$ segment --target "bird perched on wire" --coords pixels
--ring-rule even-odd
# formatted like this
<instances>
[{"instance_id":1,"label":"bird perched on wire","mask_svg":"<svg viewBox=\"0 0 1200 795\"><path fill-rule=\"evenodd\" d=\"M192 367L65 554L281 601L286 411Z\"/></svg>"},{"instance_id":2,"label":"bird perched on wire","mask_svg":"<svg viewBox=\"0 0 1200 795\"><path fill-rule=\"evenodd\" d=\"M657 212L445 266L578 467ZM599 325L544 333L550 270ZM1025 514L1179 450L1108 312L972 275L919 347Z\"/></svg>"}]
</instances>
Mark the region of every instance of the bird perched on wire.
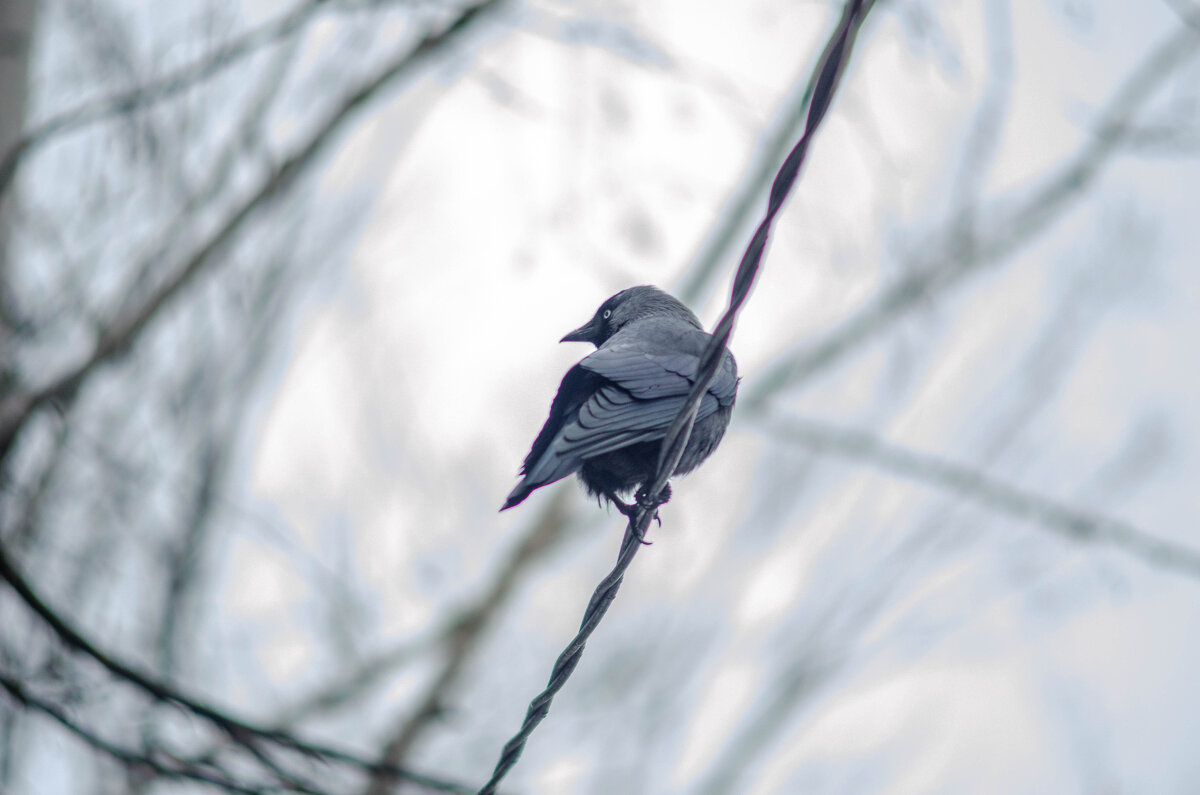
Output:
<instances>
[{"instance_id":1,"label":"bird perched on wire","mask_svg":"<svg viewBox=\"0 0 1200 795\"><path fill-rule=\"evenodd\" d=\"M509 495L501 511L519 504L534 490L577 472L588 493L607 499L629 516L635 507L622 501L618 496L646 486L655 476L662 440L694 384L701 355L710 339L693 313L680 301L653 286L638 286L621 291L604 302L586 324L564 336L561 340L591 342L598 348L567 372L551 405L550 414L523 463L522 479ZM736 397L738 381L735 357L726 349L716 376L701 400L691 436L672 475L683 475L695 469L715 450L724 435ZM647 496L639 489L638 502Z\"/></svg>"}]
</instances>

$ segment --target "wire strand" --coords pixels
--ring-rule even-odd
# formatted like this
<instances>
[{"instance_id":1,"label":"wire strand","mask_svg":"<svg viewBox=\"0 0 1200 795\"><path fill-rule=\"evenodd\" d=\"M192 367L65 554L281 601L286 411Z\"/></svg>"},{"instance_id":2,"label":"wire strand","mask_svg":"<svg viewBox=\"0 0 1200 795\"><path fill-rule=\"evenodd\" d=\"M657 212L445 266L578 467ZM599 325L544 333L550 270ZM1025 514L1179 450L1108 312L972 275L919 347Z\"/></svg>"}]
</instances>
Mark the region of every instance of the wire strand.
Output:
<instances>
[{"instance_id":1,"label":"wire strand","mask_svg":"<svg viewBox=\"0 0 1200 795\"><path fill-rule=\"evenodd\" d=\"M496 788L520 758L529 737L549 712L551 702L579 663L586 643L611 604L656 512L670 473L674 471L689 440L700 401L716 375L738 315L754 283L774 221L795 182L807 154L809 143L823 120L848 61L859 28L874 0L849 0L815 70L817 75L804 132L778 171L771 188L767 212L759 224L738 266L727 310L714 329L711 340L701 356L696 379L686 401L663 440L656 475L629 521L615 566L595 590L587 607L579 630L556 661L547 687L531 701L520 730L506 743L490 780L480 789L478 795L494 795Z\"/></svg>"}]
</instances>

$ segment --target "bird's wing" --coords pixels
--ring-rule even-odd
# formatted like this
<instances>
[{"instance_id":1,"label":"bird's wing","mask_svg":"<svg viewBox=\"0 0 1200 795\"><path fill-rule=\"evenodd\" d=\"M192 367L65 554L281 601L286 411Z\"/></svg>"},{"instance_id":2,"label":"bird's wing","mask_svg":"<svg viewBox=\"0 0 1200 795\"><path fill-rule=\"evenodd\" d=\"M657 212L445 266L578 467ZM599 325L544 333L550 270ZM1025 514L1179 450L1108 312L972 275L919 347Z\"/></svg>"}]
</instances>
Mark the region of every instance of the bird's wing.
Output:
<instances>
[{"instance_id":1,"label":"bird's wing","mask_svg":"<svg viewBox=\"0 0 1200 795\"><path fill-rule=\"evenodd\" d=\"M527 472L527 478L533 483L552 482L577 470L584 460L639 443L661 439L686 401L686 394L643 399L636 397L621 386L610 383L599 388L580 408L577 417L565 425L546 446L541 455ZM718 409L717 398L707 393L702 400L700 416L707 416Z\"/></svg>"},{"instance_id":2,"label":"bird's wing","mask_svg":"<svg viewBox=\"0 0 1200 795\"><path fill-rule=\"evenodd\" d=\"M574 417L581 407L602 383L602 378L575 364L565 375L552 403L549 416L534 442L529 453L523 463L521 471L522 475L529 475L543 457L555 438ZM563 477L570 471L556 477Z\"/></svg>"},{"instance_id":3,"label":"bird's wing","mask_svg":"<svg viewBox=\"0 0 1200 795\"><path fill-rule=\"evenodd\" d=\"M622 343L606 345L585 358L579 366L620 386L637 398L650 399L688 394L696 378L700 359L699 355L708 339L707 334L695 330L690 347L698 349L694 352L652 350L635 343ZM737 384L736 365L731 354L726 350L714 381L706 391L722 406L732 406L736 394ZM716 406L698 416L703 417L715 410Z\"/></svg>"},{"instance_id":4,"label":"bird's wing","mask_svg":"<svg viewBox=\"0 0 1200 795\"><path fill-rule=\"evenodd\" d=\"M647 345L643 338L625 342L615 338L585 358L566 374L552 405L551 414L533 446L523 468L524 479L510 498L510 505L533 489L576 472L584 460L643 442L661 439L683 406L696 376L700 354L709 337L701 331L688 329L686 334L660 340L658 345ZM697 419L702 419L733 403L737 385L736 366L731 355L726 351L721 368L700 403Z\"/></svg>"},{"instance_id":5,"label":"bird's wing","mask_svg":"<svg viewBox=\"0 0 1200 795\"><path fill-rule=\"evenodd\" d=\"M584 359L573 369L595 377L592 394L578 406L577 415L563 423L543 446L536 444L528 462L527 474L533 482L548 482L571 473L586 459L642 442L661 439L683 406L696 374L699 356L689 352L648 349L644 344L616 342L605 345ZM731 404L736 388L736 376L730 356L701 401L696 419L702 419L716 412L720 406ZM690 347L701 349L708 336L696 331L697 337Z\"/></svg>"}]
</instances>

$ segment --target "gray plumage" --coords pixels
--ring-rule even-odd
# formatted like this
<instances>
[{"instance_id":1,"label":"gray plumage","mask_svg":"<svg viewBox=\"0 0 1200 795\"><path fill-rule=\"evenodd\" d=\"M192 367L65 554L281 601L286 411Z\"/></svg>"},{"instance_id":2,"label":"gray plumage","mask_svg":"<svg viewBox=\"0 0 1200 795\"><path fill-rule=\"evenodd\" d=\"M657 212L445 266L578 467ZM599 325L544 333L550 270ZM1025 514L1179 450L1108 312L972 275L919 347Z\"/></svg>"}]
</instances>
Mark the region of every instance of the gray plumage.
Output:
<instances>
[{"instance_id":1,"label":"gray plumage","mask_svg":"<svg viewBox=\"0 0 1200 795\"><path fill-rule=\"evenodd\" d=\"M533 490L577 472L588 493L607 498L627 510L617 496L643 486L653 478L663 437L686 399L696 377L700 356L710 339L693 313L676 299L652 286L637 286L618 293L603 303L588 323L565 336L562 341L587 341L598 347L564 376L547 419L523 464L521 482L512 490L501 511L523 501ZM738 381L735 358L726 350L716 377L701 400L693 432L673 475L684 475L699 466L717 447L725 432L736 396Z\"/></svg>"}]
</instances>

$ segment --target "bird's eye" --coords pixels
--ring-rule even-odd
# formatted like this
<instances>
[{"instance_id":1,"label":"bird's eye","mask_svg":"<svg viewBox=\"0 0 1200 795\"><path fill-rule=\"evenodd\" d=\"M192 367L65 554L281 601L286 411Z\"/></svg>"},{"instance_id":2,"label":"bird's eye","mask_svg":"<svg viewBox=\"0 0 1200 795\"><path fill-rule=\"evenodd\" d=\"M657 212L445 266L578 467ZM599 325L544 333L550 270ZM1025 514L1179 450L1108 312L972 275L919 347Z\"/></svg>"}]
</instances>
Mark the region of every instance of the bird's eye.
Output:
<instances>
[{"instance_id":1,"label":"bird's eye","mask_svg":"<svg viewBox=\"0 0 1200 795\"><path fill-rule=\"evenodd\" d=\"M605 309L603 313L602 314L603 319L607 319L611 317L612 311L609 309Z\"/></svg>"}]
</instances>

